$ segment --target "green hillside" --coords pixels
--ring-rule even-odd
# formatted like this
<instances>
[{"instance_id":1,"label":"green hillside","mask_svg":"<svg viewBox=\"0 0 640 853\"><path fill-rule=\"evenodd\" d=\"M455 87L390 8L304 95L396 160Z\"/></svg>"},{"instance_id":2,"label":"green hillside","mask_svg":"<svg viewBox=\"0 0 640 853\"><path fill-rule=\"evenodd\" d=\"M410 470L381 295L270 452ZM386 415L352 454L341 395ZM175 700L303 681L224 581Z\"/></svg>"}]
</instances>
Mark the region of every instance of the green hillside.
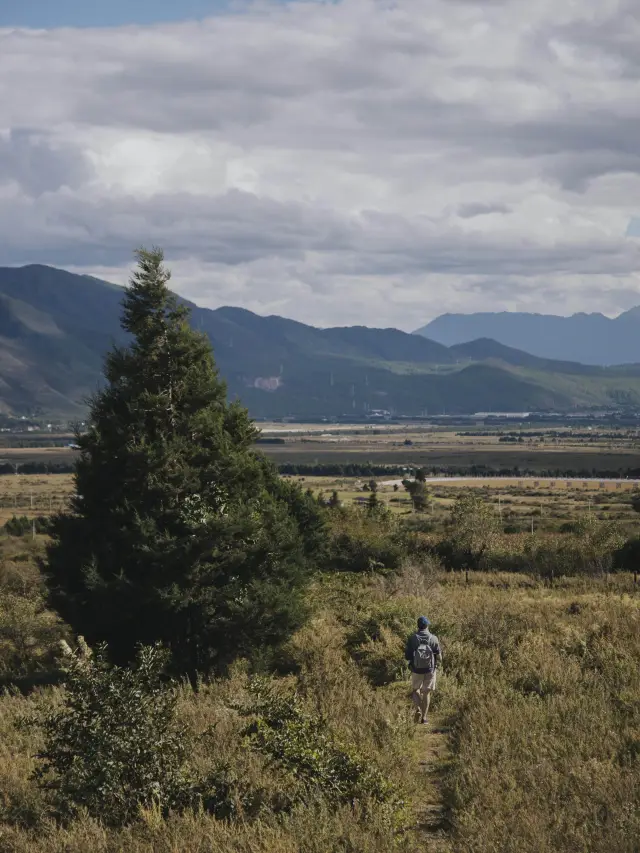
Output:
<instances>
[{"instance_id":1,"label":"green hillside","mask_svg":"<svg viewBox=\"0 0 640 853\"><path fill-rule=\"evenodd\" d=\"M230 396L240 396L255 417L360 415L380 408L400 414L467 413L480 410L568 410L577 406L640 405L640 367L601 368L539 358L487 339L450 347L393 329L354 327L320 329L280 317L262 317L240 308L226 307L214 311L192 305L192 324L210 337L222 375L227 379ZM103 352L123 339L119 324L121 288L99 280L43 266L0 268L0 412L19 414L38 411L54 414L79 415L84 409L84 401L100 384Z\"/></svg>"}]
</instances>

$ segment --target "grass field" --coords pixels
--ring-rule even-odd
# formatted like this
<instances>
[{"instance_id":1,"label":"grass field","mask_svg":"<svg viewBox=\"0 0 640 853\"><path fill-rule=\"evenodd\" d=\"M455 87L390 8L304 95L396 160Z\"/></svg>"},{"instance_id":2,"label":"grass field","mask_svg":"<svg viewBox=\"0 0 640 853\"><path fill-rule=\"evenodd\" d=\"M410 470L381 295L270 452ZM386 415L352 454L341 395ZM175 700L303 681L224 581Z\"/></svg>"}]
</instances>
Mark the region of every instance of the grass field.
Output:
<instances>
[{"instance_id":1,"label":"grass field","mask_svg":"<svg viewBox=\"0 0 640 853\"><path fill-rule=\"evenodd\" d=\"M63 474L57 475L19 475L0 476L0 524L3 524L14 515L32 517L43 515L49 515L66 507L73 488L73 480L72 475Z\"/></svg>"},{"instance_id":2,"label":"grass field","mask_svg":"<svg viewBox=\"0 0 640 853\"><path fill-rule=\"evenodd\" d=\"M536 527L541 523L551 527L573 520L582 513L593 512L597 517L614 519L627 525L634 524L638 516L631 508L630 493L637 488L637 484L624 481L615 482L574 480L477 478L452 479L427 481L427 486L432 497L432 508L428 517L441 518L458 495L469 489L480 492L502 516L504 523L534 519ZM0 478L0 525L14 515L36 516L47 515L66 507L73 488L73 475L63 474L45 475L8 475ZM365 478L297 477L301 484L328 499L334 490L338 492L339 500L348 505L366 504L370 493L361 489L369 481ZM412 514L410 499L402 486L395 492L390 480L376 478L379 497L394 513Z\"/></svg>"},{"instance_id":3,"label":"grass field","mask_svg":"<svg viewBox=\"0 0 640 853\"><path fill-rule=\"evenodd\" d=\"M456 497L470 490L481 496L493 506L505 526L512 525L529 528L533 519L533 527L554 530L589 513L602 520L614 520L631 533L638 521L638 515L631 506L631 493L638 489L638 484L624 481L616 482L573 480L565 482L546 479L520 479L479 478L425 481L431 497L431 508L422 517L437 523L444 521ZM344 505L364 505L367 501L371 492L361 490L369 480L365 478L299 477L298 482L327 499L336 491L339 499ZM413 512L409 496L401 485L395 492L390 480L375 478L378 498L396 514L411 516Z\"/></svg>"},{"instance_id":4,"label":"grass field","mask_svg":"<svg viewBox=\"0 0 640 853\"><path fill-rule=\"evenodd\" d=\"M454 849L460 853L487 853L495 851L590 851L594 853L637 853L640 842L640 601L622 577L617 589L606 590L600 582L567 583L560 589L542 590L531 579L506 575L499 578L475 577L470 587L453 580L443 585L433 606L448 647L447 677L441 697L443 710L452 716L454 761L448 774L447 795L452 814Z\"/></svg>"},{"instance_id":5,"label":"grass field","mask_svg":"<svg viewBox=\"0 0 640 853\"><path fill-rule=\"evenodd\" d=\"M31 777L41 743L36 732L14 726L20 718L61 701L60 688L39 689L27 696L5 693L0 699L0 849L17 853L177 853L380 853L431 850L435 853L637 853L640 834L640 599L629 576L561 579L552 590L529 575L475 573L467 584L461 576L410 566L388 577L329 575L318 577L308 594L313 609L308 624L296 634L285 653L294 674L270 676L273 685L296 686L308 711L327 720L331 731L376 764L403 794L406 804L400 832L377 814L365 819L356 811L310 802L278 816L265 806L259 813L243 812L229 822L205 813L174 815L166 822L154 812L143 813L139 822L125 829L110 829L82 816L67 826L52 820L48 796ZM238 797L258 790L265 805L275 793L290 790L296 782L247 746L241 734L244 721L237 708L248 698L246 669L240 665L227 678L204 685L197 695L185 686L180 689L179 715L193 734L204 733L190 757L193 767L226 766ZM420 612L428 613L444 648L444 662L433 704L431 729L413 728L403 656L404 638ZM16 560L23 574L41 543L15 544L10 554L1 543L4 559ZM35 631L39 643L53 642L63 629L40 614ZM1 595L7 587L6 571L0 584Z\"/></svg>"}]
</instances>

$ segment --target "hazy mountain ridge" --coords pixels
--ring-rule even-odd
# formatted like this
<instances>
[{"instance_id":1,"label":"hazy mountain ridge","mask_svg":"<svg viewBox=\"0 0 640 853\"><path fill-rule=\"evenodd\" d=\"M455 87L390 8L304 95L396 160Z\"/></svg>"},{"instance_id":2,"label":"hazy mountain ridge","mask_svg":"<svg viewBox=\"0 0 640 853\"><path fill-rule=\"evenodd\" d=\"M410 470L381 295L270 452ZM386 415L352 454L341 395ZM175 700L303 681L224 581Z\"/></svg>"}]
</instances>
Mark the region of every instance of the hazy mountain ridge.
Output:
<instances>
[{"instance_id":1,"label":"hazy mountain ridge","mask_svg":"<svg viewBox=\"0 0 640 853\"><path fill-rule=\"evenodd\" d=\"M232 396L240 396L256 417L341 415L383 409L405 414L470 412L480 410L566 409L588 405L640 404L640 366L609 369L543 359L490 340L477 340L449 348L433 340L392 329L349 327L320 329L281 317L263 317L241 308L229 307L211 310L190 304L193 325L211 337L218 365ZM78 414L84 410L84 400L100 385L103 356L108 347L125 340L119 324L122 289L112 284L47 267L31 266L20 268L0 268L0 410L21 413L39 408L52 413Z\"/></svg>"},{"instance_id":2,"label":"hazy mountain ridge","mask_svg":"<svg viewBox=\"0 0 640 853\"><path fill-rule=\"evenodd\" d=\"M612 319L600 313L578 313L568 317L552 315L512 312L461 314L443 314L414 332L449 347L484 338L491 339L506 346L513 347L544 359L577 362L584 364L606 366L640 362L640 306L629 310Z\"/></svg>"}]
</instances>

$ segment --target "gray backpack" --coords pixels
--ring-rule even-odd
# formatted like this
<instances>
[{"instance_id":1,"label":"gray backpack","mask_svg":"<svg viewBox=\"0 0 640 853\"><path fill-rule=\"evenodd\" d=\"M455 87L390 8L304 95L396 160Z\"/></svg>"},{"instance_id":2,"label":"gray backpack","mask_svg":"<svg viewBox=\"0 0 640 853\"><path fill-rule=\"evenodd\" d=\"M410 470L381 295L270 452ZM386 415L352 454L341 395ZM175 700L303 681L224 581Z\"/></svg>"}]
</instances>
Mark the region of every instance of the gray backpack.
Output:
<instances>
[{"instance_id":1,"label":"gray backpack","mask_svg":"<svg viewBox=\"0 0 640 853\"><path fill-rule=\"evenodd\" d=\"M435 657L432 649L429 643L429 638L417 633L419 643L413 654L413 668L415 672L419 672L430 673L434 671L435 667Z\"/></svg>"}]
</instances>

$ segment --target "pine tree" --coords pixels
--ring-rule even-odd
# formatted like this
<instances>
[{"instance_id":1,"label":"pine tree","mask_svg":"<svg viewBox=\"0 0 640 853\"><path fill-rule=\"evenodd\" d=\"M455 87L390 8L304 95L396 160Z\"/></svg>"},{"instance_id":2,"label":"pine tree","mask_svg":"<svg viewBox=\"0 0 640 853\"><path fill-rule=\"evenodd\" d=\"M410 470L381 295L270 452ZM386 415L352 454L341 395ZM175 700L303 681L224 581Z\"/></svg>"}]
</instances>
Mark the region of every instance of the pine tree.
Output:
<instances>
[{"instance_id":1,"label":"pine tree","mask_svg":"<svg viewBox=\"0 0 640 853\"><path fill-rule=\"evenodd\" d=\"M258 432L244 407L227 403L225 385L219 378L208 339L190 328L187 309L177 303L167 286L170 277L160 250L138 251L138 265L124 297L122 327L131 337L131 345L111 350L105 361L106 387L92 398L87 432L79 437L80 453L75 472L76 493L70 513L55 517L46 561L53 603L73 628L91 643L106 642L117 663L133 659L137 644L165 643L171 650L174 671L195 675L221 669L236 656L281 640L298 625L303 613L301 594L312 551L323 538L321 512L295 485L281 481L272 465L251 449Z\"/></svg>"},{"instance_id":2,"label":"pine tree","mask_svg":"<svg viewBox=\"0 0 640 853\"><path fill-rule=\"evenodd\" d=\"M367 510L372 513L376 511L380 504L376 491L372 491L367 501Z\"/></svg>"},{"instance_id":3,"label":"pine tree","mask_svg":"<svg viewBox=\"0 0 640 853\"><path fill-rule=\"evenodd\" d=\"M417 512L425 512L429 506L429 494L424 481L416 480L412 485L410 495L414 510Z\"/></svg>"},{"instance_id":4,"label":"pine tree","mask_svg":"<svg viewBox=\"0 0 640 853\"><path fill-rule=\"evenodd\" d=\"M333 509L337 509L341 506L338 492L335 490L333 490L328 503L329 508Z\"/></svg>"},{"instance_id":5,"label":"pine tree","mask_svg":"<svg viewBox=\"0 0 640 853\"><path fill-rule=\"evenodd\" d=\"M406 479L402 481L404 487L409 494L413 507L416 512L423 512L427 510L429 506L429 494L424 480L408 480Z\"/></svg>"}]
</instances>

